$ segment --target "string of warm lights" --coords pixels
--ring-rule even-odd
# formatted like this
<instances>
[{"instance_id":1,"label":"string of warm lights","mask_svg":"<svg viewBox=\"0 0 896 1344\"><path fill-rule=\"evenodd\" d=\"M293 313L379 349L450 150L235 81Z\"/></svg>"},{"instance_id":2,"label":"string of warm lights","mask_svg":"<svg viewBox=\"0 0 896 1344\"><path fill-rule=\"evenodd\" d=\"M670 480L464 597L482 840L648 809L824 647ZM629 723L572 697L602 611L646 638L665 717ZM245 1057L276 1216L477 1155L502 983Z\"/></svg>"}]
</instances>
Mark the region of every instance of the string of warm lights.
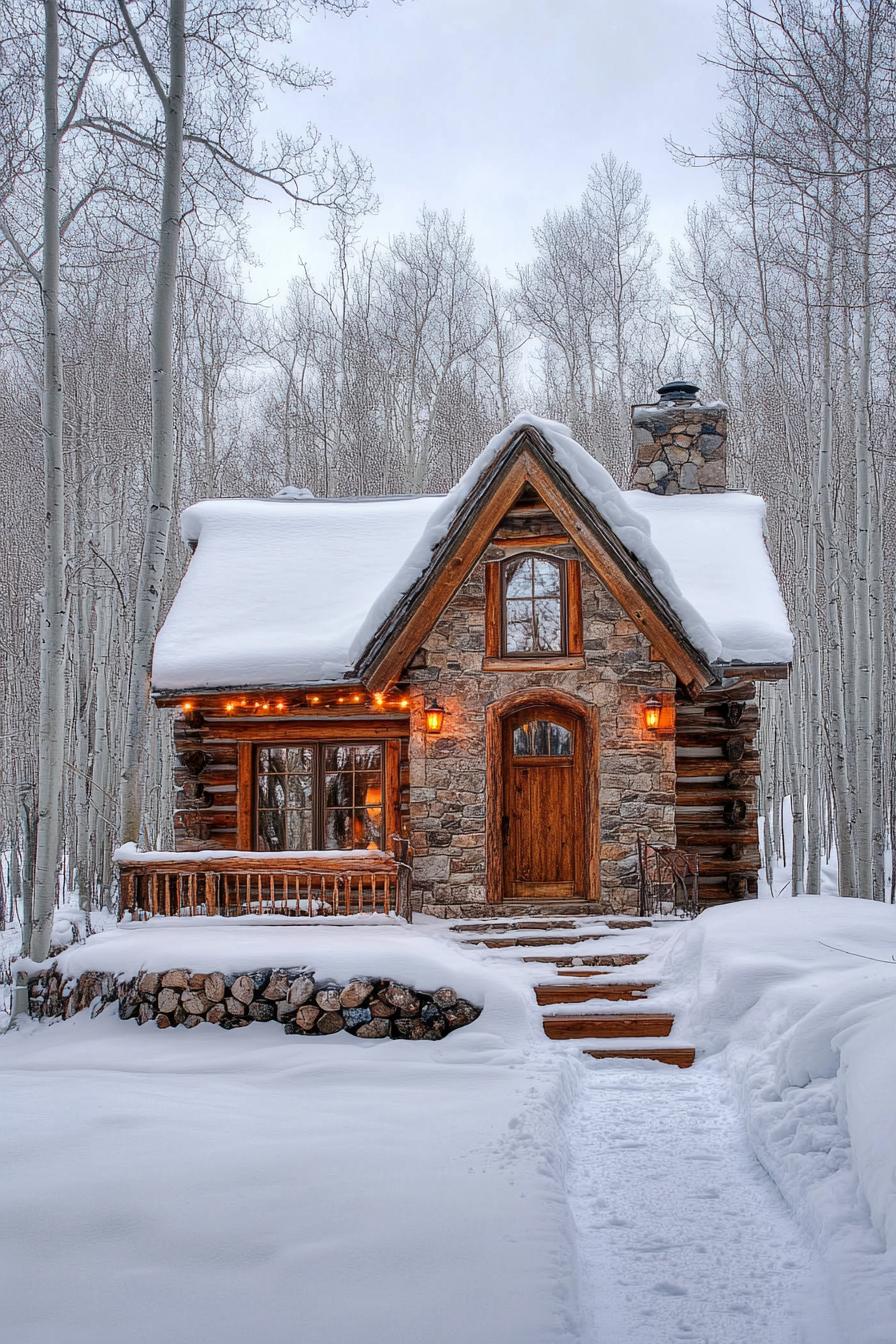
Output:
<instances>
[{"instance_id":1,"label":"string of warm lights","mask_svg":"<svg viewBox=\"0 0 896 1344\"><path fill-rule=\"evenodd\" d=\"M185 700L180 703L180 711L186 715L197 713L212 714L221 713L237 717L287 714L311 708L327 709L332 707L356 706L375 711L407 711L411 703L405 693L390 697L380 691L367 696L359 691L349 694L329 695L322 693L310 693L288 698L254 698L245 696L221 701L215 704Z\"/></svg>"}]
</instances>

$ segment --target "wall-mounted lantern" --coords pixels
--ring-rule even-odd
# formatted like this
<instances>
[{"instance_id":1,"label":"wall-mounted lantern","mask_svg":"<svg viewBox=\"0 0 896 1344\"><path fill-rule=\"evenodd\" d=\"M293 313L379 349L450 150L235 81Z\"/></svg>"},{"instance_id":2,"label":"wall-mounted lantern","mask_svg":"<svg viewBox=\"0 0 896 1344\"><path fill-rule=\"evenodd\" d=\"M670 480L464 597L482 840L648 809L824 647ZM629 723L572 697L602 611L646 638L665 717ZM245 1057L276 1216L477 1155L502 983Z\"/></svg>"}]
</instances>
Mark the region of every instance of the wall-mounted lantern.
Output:
<instances>
[{"instance_id":1,"label":"wall-mounted lantern","mask_svg":"<svg viewBox=\"0 0 896 1344\"><path fill-rule=\"evenodd\" d=\"M643 702L643 709L644 725L647 730L652 733L657 733L660 727L662 703L658 697L652 695Z\"/></svg>"},{"instance_id":2,"label":"wall-mounted lantern","mask_svg":"<svg viewBox=\"0 0 896 1344\"><path fill-rule=\"evenodd\" d=\"M443 706L434 701L425 709L426 727L426 733L434 735L439 734L442 730L443 722L445 711Z\"/></svg>"}]
</instances>

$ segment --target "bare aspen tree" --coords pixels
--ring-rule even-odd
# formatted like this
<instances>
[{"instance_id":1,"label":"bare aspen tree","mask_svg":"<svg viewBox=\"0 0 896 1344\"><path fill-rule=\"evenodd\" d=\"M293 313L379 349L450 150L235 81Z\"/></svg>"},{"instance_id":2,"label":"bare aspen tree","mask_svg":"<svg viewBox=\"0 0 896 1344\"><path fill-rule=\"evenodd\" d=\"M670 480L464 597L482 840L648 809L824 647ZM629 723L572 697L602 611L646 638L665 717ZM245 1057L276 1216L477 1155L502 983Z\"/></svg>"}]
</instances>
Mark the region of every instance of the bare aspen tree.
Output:
<instances>
[{"instance_id":1,"label":"bare aspen tree","mask_svg":"<svg viewBox=\"0 0 896 1344\"><path fill-rule=\"evenodd\" d=\"M55 905L60 839L60 812L65 734L65 666L67 621L65 567L65 492L63 450L63 397L60 343L60 166L58 93L59 77L59 22L56 0L44 0L44 65L43 80L44 148L40 284L43 324L42 428L45 466L45 556L40 671L40 709L38 743L38 768L37 833L30 952L35 961L44 959L49 949Z\"/></svg>"},{"instance_id":2,"label":"bare aspen tree","mask_svg":"<svg viewBox=\"0 0 896 1344\"><path fill-rule=\"evenodd\" d=\"M366 172L359 160L321 153L316 136L302 143L283 136L273 161L254 160L244 142L228 143L234 132L232 113L241 107L248 111L259 95L254 86L239 83L241 60L276 84L296 90L313 86L315 74L285 62L265 62L258 51L263 41L288 38L291 13L300 8L335 8L347 13L355 7L351 0L319 0L307 6L256 0L242 10L203 24L201 2L192 15L189 41L185 24L186 0L169 0L164 40L157 42L167 61L165 76L144 39L144 23L151 26L152 10L136 21L127 0L118 0L118 11L133 55L160 106L162 121L160 215L151 333L153 419L149 478L141 560L136 587L131 666L119 802L120 838L129 843L140 839L143 797L141 762L148 724L152 651L161 606L173 499L175 460L173 357L177 266L184 187L184 148L188 142L206 169L213 169L212 181L194 169L189 184L192 197L214 197L217 181L220 201L234 195L241 201L251 183L263 182L282 191L296 208L313 204L348 210L365 192ZM198 105L194 123L184 125L190 52L201 62L199 74L235 105L222 110L218 124L209 124ZM130 140L157 154L160 148L153 133L114 122L100 110L84 119L91 129L126 143Z\"/></svg>"},{"instance_id":3,"label":"bare aspen tree","mask_svg":"<svg viewBox=\"0 0 896 1344\"><path fill-rule=\"evenodd\" d=\"M124 2L122 10L140 61L160 103L164 129L164 139L158 243L150 334L151 364L152 436L148 493L142 548L136 588L132 652L121 774L119 824L122 841L139 841L142 816L141 760L148 718L152 651L161 603L173 499L175 431L173 351L177 269L181 223L186 67L185 0L169 0L167 81L164 85L148 56Z\"/></svg>"}]
</instances>

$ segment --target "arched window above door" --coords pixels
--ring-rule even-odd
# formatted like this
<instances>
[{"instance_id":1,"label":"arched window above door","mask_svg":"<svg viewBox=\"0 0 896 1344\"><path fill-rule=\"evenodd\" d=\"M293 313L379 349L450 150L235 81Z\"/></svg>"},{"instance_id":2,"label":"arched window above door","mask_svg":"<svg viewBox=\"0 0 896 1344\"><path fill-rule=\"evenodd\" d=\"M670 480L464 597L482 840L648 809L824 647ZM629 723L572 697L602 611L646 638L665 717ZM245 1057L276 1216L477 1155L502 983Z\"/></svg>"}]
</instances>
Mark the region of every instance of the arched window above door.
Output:
<instances>
[{"instance_id":1,"label":"arched window above door","mask_svg":"<svg viewBox=\"0 0 896 1344\"><path fill-rule=\"evenodd\" d=\"M513 728L513 757L554 757L559 758L572 756L574 746L572 728L545 718L534 718L518 724Z\"/></svg>"}]
</instances>

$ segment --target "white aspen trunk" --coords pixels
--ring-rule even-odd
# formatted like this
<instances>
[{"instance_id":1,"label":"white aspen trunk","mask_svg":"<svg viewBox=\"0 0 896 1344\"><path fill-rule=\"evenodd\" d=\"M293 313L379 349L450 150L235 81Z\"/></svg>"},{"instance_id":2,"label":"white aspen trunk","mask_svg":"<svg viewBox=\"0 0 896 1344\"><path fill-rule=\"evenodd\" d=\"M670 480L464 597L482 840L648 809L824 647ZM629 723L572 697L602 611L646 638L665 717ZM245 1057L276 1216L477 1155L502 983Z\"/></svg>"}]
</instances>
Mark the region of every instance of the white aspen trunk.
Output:
<instances>
[{"instance_id":1,"label":"white aspen trunk","mask_svg":"<svg viewBox=\"0 0 896 1344\"><path fill-rule=\"evenodd\" d=\"M62 372L59 323L60 234L58 89L59 69L59 30L56 0L44 0L45 61L43 82L44 144L41 293L43 313L43 353L42 428L45 470L45 530L44 585L40 656L40 698L38 748L38 785L33 903L30 936L30 955L35 961L45 960L49 949L57 891L66 716L65 658L67 617L66 604ZM17 983L15 1012L27 1009L27 988Z\"/></svg>"},{"instance_id":2,"label":"white aspen trunk","mask_svg":"<svg viewBox=\"0 0 896 1344\"><path fill-rule=\"evenodd\" d=\"M24 941L25 915L23 895L22 854L21 828L19 812L20 800L20 792L17 787L9 817L9 829L10 845L8 865L9 891L9 916L14 921L19 916L23 932L22 949L27 955L28 949Z\"/></svg>"},{"instance_id":3,"label":"white aspen trunk","mask_svg":"<svg viewBox=\"0 0 896 1344\"><path fill-rule=\"evenodd\" d=\"M88 911L91 905L93 881L90 853L89 804L89 782L92 766L92 753L90 743L90 717L88 705L84 704L77 713L75 725L75 777L73 790L75 811L74 825L77 881L79 905L82 911Z\"/></svg>"},{"instance_id":4,"label":"white aspen trunk","mask_svg":"<svg viewBox=\"0 0 896 1344\"><path fill-rule=\"evenodd\" d=\"M104 796L103 790L109 778L108 703L108 668L111 595L103 593L98 605L95 630L95 687L93 764L89 793L89 836L91 889L95 889L103 868L103 852L108 849L108 835L102 819L108 812L108 803ZM103 885L102 890L105 901L108 893Z\"/></svg>"},{"instance_id":5,"label":"white aspen trunk","mask_svg":"<svg viewBox=\"0 0 896 1344\"><path fill-rule=\"evenodd\" d=\"M809 692L803 715L808 771L806 819L807 835L806 866L806 890L811 894L819 894L821 881L822 830L822 746L820 729L823 715L821 626L818 613L817 580L818 559L817 555L818 519L817 501L812 501L816 506L812 510L807 551L808 591L807 615L809 654L807 673L809 680Z\"/></svg>"},{"instance_id":6,"label":"white aspen trunk","mask_svg":"<svg viewBox=\"0 0 896 1344\"><path fill-rule=\"evenodd\" d=\"M872 483L870 465L870 395L872 344L871 281L871 212L870 177L865 173L861 251L861 288L862 320L855 414L856 470L856 552L854 609L855 621L855 761L856 801L854 839L856 854L857 895L867 898L873 897L873 820L872 815L874 747L872 685L872 636L870 620L871 502Z\"/></svg>"},{"instance_id":7,"label":"white aspen trunk","mask_svg":"<svg viewBox=\"0 0 896 1344\"><path fill-rule=\"evenodd\" d=\"M21 918L23 955L30 955L34 888L35 842L33 792L27 785L19 788L19 829L21 837L21 855L20 870L22 903Z\"/></svg>"},{"instance_id":8,"label":"white aspen trunk","mask_svg":"<svg viewBox=\"0 0 896 1344\"><path fill-rule=\"evenodd\" d=\"M841 590L839 567L836 562L837 541L831 493L831 463L833 436L833 375L831 345L831 314L833 302L834 258L836 239L832 238L829 245L821 318L822 330L822 409L816 493L822 529L823 567L828 627L829 657L830 715L829 731L835 826L838 850L840 895L853 896L856 890L854 858L850 822L850 806L845 725L845 704L839 622L838 595Z\"/></svg>"},{"instance_id":9,"label":"white aspen trunk","mask_svg":"<svg viewBox=\"0 0 896 1344\"><path fill-rule=\"evenodd\" d=\"M805 852L805 778L801 768L800 751L800 727L802 702L800 669L791 679L789 700L785 714L785 760L787 765L792 819L791 895L796 896L804 892ZM797 651L802 651L798 640ZM803 665L800 658L799 669Z\"/></svg>"},{"instance_id":10,"label":"white aspen trunk","mask_svg":"<svg viewBox=\"0 0 896 1344\"><path fill-rule=\"evenodd\" d=\"M162 595L174 490L174 321L181 218L181 191L183 164L184 104L186 77L185 0L170 0L168 28L169 40L169 82L164 107L165 141L159 239L150 340L152 368L152 445L148 500L136 595L133 643L121 774L119 830L122 842L139 842L142 817L142 760L148 726L152 653Z\"/></svg>"},{"instance_id":11,"label":"white aspen trunk","mask_svg":"<svg viewBox=\"0 0 896 1344\"><path fill-rule=\"evenodd\" d=\"M886 671L883 540L879 502L884 498L884 485L875 472L872 502L871 562L869 593L871 614L872 664L872 826L873 900L886 901L886 843L887 833L885 803L888 790L885 759L891 757L884 744L891 740L887 734L884 707L884 690ZM882 475L886 478L886 462Z\"/></svg>"}]
</instances>

